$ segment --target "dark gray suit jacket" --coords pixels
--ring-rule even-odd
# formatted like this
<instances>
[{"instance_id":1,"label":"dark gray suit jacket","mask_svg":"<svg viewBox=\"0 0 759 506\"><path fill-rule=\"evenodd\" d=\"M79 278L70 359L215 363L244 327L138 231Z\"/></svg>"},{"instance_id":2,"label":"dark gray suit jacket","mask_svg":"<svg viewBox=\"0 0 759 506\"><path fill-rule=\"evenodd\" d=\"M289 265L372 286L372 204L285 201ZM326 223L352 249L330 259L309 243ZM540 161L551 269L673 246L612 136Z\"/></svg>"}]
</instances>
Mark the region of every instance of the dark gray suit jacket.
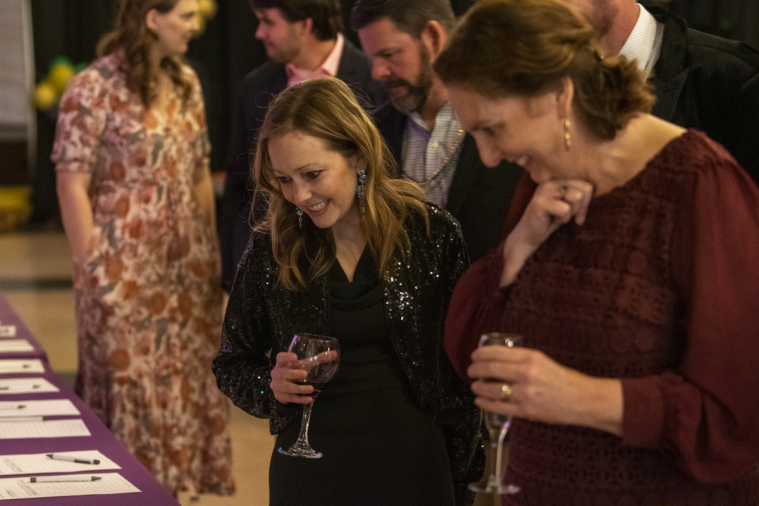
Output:
<instances>
[{"instance_id":1,"label":"dark gray suit jacket","mask_svg":"<svg viewBox=\"0 0 759 506\"><path fill-rule=\"evenodd\" d=\"M742 43L717 37L688 28L684 20L660 8L646 7L664 26L661 54L655 68L653 77L657 99L652 114L683 127L701 130L728 150L755 181L759 184L759 52Z\"/></svg>"},{"instance_id":2,"label":"dark gray suit jacket","mask_svg":"<svg viewBox=\"0 0 759 506\"><path fill-rule=\"evenodd\" d=\"M284 64L270 60L253 70L245 77L232 125L226 170L225 190L221 208L220 242L222 257L222 284L228 292L231 287L238 263L247 244L251 231L249 221L252 196L252 182L250 178L250 169L257 133L262 124L269 104L273 98L287 86L287 77ZM346 39L336 77L350 86L361 103L369 110L385 101L387 96L381 84L371 78L371 64L367 57ZM261 217L266 210L258 209L257 216Z\"/></svg>"},{"instance_id":3,"label":"dark gray suit jacket","mask_svg":"<svg viewBox=\"0 0 759 506\"><path fill-rule=\"evenodd\" d=\"M473 262L481 257L500 242L503 227L513 192L524 171L519 165L503 162L494 168L488 168L482 163L474 140L470 135L466 135L455 173L449 190L446 208L460 223L470 258ZM401 153L404 135L409 117L394 109L392 103L388 102L376 110L374 116L378 127L399 166L402 167Z\"/></svg>"}]
</instances>

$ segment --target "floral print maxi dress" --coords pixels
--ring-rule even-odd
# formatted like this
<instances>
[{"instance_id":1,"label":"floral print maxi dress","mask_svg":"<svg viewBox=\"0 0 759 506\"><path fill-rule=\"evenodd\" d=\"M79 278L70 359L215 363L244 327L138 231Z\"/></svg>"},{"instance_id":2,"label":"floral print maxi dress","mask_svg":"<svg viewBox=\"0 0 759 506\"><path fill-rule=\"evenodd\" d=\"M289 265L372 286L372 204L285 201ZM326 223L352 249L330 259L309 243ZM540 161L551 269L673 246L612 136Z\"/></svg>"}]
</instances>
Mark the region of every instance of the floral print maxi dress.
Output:
<instances>
[{"instance_id":1,"label":"floral print maxi dress","mask_svg":"<svg viewBox=\"0 0 759 506\"><path fill-rule=\"evenodd\" d=\"M91 173L90 195L94 224L86 261L75 275L78 346L77 392L119 439L175 496L188 479L199 493L231 494L234 490L227 423L229 410L226 398L218 390L210 368L219 346L223 299L220 287L220 260L215 230L193 196L193 184L207 171L209 148L201 90L194 71L184 68L193 85L192 97L185 104L175 95L162 110L144 108L139 96L128 90L115 53L97 61L75 78L62 99L52 158L57 170Z\"/></svg>"}]
</instances>

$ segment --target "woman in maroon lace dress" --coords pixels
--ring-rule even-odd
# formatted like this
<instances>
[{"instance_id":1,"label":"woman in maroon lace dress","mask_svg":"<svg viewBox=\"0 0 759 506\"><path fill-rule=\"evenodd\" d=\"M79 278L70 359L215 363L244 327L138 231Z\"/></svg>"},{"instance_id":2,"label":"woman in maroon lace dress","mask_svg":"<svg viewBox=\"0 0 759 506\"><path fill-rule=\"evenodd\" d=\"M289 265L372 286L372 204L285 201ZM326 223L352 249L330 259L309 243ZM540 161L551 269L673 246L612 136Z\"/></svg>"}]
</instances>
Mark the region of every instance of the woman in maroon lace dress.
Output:
<instances>
[{"instance_id":1,"label":"woman in maroon lace dress","mask_svg":"<svg viewBox=\"0 0 759 506\"><path fill-rule=\"evenodd\" d=\"M220 262L209 166L209 147L201 89L195 72L180 60L197 26L197 0L123 0L115 31L105 37L99 47L100 58L74 78L62 100L53 152L63 221L74 260L78 342L78 370L76 391L127 448L174 494L183 489L229 495L234 491L228 424L229 405L215 384L210 365L220 343L223 298L220 286Z\"/></svg>"},{"instance_id":2,"label":"woman in maroon lace dress","mask_svg":"<svg viewBox=\"0 0 759 506\"><path fill-rule=\"evenodd\" d=\"M532 181L522 184L522 206L511 209L518 222L498 249L471 267L458 284L447 316L446 349L461 376L497 378L496 383L472 383L480 407L513 416L507 482L522 486L522 493L504 498L504 505L759 505L759 333L759 190L723 148L696 130L685 130L649 115L652 99L633 61L601 57L591 29L561 2L550 0L482 0L467 16L435 63L463 127L475 137L483 162L494 165L504 158L524 166ZM475 348L480 334L491 330L523 334L527 349Z\"/></svg>"}]
</instances>

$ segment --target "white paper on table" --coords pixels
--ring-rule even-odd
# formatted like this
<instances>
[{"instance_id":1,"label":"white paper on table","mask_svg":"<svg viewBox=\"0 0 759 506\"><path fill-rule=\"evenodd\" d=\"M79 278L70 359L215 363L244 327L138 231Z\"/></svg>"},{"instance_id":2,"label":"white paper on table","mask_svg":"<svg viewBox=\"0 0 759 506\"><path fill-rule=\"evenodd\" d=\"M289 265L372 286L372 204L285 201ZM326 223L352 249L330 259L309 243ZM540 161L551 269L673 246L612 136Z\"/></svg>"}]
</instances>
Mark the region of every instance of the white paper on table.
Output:
<instances>
[{"instance_id":1,"label":"white paper on table","mask_svg":"<svg viewBox=\"0 0 759 506\"><path fill-rule=\"evenodd\" d=\"M21 352L34 351L34 348L30 342L24 339L8 339L4 340L0 340L0 352Z\"/></svg>"},{"instance_id":2,"label":"white paper on table","mask_svg":"<svg viewBox=\"0 0 759 506\"><path fill-rule=\"evenodd\" d=\"M14 325L0 325L0 338L6 338L10 337L11 338L16 336L16 326Z\"/></svg>"},{"instance_id":3,"label":"white paper on table","mask_svg":"<svg viewBox=\"0 0 759 506\"><path fill-rule=\"evenodd\" d=\"M11 401L0 401L0 419L4 418L38 416L65 415L80 415L79 411L69 399L54 399L52 400L33 400Z\"/></svg>"},{"instance_id":4,"label":"white paper on table","mask_svg":"<svg viewBox=\"0 0 759 506\"><path fill-rule=\"evenodd\" d=\"M59 392L58 388L43 377L38 377L30 378L0 379L0 395L5 394L32 393L55 392Z\"/></svg>"},{"instance_id":5,"label":"white paper on table","mask_svg":"<svg viewBox=\"0 0 759 506\"><path fill-rule=\"evenodd\" d=\"M66 420L39 421L18 423L9 422L5 423L0 422L0 439L22 439L45 438L72 437L90 436L91 434L84 423L81 419L68 419Z\"/></svg>"},{"instance_id":6,"label":"white paper on table","mask_svg":"<svg viewBox=\"0 0 759 506\"><path fill-rule=\"evenodd\" d=\"M40 359L7 359L5 360L0 360L0 374L17 373L44 373L45 369Z\"/></svg>"},{"instance_id":7,"label":"white paper on table","mask_svg":"<svg viewBox=\"0 0 759 506\"><path fill-rule=\"evenodd\" d=\"M59 473L86 471L95 472L117 469L121 467L97 450L87 450L85 451L51 452L60 455L67 455L78 459L91 461L99 460L99 464L84 464L48 458L46 453L36 454L0 455L0 475Z\"/></svg>"},{"instance_id":8,"label":"white paper on table","mask_svg":"<svg viewBox=\"0 0 759 506\"><path fill-rule=\"evenodd\" d=\"M0 479L0 500L41 497L58 497L88 495L132 493L141 491L118 473L98 473L91 475L101 477L99 481L39 483L29 483L29 477L6 478ZM80 475L61 475L62 480L67 476L82 476Z\"/></svg>"}]
</instances>

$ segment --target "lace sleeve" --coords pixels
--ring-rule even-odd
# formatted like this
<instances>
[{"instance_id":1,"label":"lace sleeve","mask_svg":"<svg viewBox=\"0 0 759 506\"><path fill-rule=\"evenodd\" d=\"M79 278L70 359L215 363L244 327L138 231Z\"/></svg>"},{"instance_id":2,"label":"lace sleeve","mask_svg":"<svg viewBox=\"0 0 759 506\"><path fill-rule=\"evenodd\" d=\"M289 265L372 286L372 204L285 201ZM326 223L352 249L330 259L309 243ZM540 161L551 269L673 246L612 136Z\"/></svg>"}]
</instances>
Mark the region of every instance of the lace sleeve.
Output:
<instances>
[{"instance_id":1,"label":"lace sleeve","mask_svg":"<svg viewBox=\"0 0 759 506\"><path fill-rule=\"evenodd\" d=\"M468 385L471 381L465 373L471 362L470 355L478 345L479 336L483 333L501 330L503 326L503 308L508 292L498 288L503 254L501 246L476 262L462 275L454 289L445 322L445 349L455 371Z\"/></svg>"},{"instance_id":2,"label":"lace sleeve","mask_svg":"<svg viewBox=\"0 0 759 506\"><path fill-rule=\"evenodd\" d=\"M663 449L672 453L684 470L699 481L717 483L737 478L749 471L759 458L759 377L756 366L759 361L759 342L756 337L759 326L759 272L755 266L759 257L759 191L746 175L728 156L718 150L705 158L692 187L684 193L673 238L671 262L674 278L685 307L684 326L687 333L687 344L681 364L676 370L657 376L623 380L624 406L623 444Z\"/></svg>"}]
</instances>

